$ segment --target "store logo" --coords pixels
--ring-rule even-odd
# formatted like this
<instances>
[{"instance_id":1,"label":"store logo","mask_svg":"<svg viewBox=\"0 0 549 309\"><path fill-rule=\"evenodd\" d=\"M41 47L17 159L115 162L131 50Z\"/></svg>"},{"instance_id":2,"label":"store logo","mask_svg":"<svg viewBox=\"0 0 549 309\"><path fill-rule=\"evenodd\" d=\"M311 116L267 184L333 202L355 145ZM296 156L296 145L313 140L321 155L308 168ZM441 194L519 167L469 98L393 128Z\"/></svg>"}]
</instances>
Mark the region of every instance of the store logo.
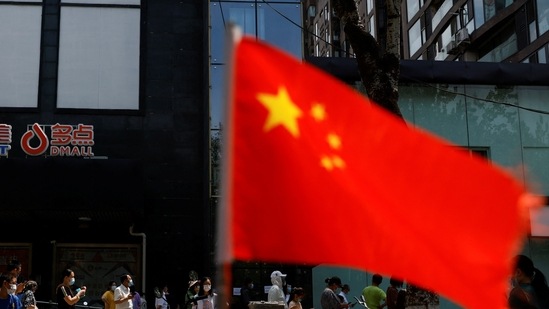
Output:
<instances>
[{"instance_id":1,"label":"store logo","mask_svg":"<svg viewBox=\"0 0 549 309\"><path fill-rule=\"evenodd\" d=\"M92 125L79 124L76 126L60 124L50 125L41 125L35 123L27 128L27 132L24 133L21 139L21 148L27 154L33 156L39 156L45 154L49 148L49 156L91 157L94 156L92 149L94 142L94 133ZM49 128L50 136L46 133Z\"/></svg>"},{"instance_id":2,"label":"store logo","mask_svg":"<svg viewBox=\"0 0 549 309\"><path fill-rule=\"evenodd\" d=\"M29 155L34 156L38 156L43 154L47 149L49 145L49 141L44 131L39 124L36 123L32 125L31 130L27 130L23 135L20 142L22 150ZM38 140L38 146L36 147L31 146L30 142L35 136Z\"/></svg>"}]
</instances>

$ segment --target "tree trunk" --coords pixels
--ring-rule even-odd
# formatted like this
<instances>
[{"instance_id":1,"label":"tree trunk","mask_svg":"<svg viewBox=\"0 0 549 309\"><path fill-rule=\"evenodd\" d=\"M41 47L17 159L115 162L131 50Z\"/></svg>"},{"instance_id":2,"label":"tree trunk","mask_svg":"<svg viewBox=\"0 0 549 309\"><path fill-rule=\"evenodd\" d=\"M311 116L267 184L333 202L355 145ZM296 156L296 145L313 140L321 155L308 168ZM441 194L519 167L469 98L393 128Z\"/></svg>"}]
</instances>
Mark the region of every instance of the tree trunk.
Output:
<instances>
[{"instance_id":1,"label":"tree trunk","mask_svg":"<svg viewBox=\"0 0 549 309\"><path fill-rule=\"evenodd\" d=\"M335 14L340 18L341 25L347 37L356 56L360 76L369 98L376 103L398 117L403 118L398 103L398 85L400 73L400 10L401 0L386 0L387 12L387 32L386 47L381 49L374 37L369 33L359 19L358 11L355 0L331 0Z\"/></svg>"}]
</instances>

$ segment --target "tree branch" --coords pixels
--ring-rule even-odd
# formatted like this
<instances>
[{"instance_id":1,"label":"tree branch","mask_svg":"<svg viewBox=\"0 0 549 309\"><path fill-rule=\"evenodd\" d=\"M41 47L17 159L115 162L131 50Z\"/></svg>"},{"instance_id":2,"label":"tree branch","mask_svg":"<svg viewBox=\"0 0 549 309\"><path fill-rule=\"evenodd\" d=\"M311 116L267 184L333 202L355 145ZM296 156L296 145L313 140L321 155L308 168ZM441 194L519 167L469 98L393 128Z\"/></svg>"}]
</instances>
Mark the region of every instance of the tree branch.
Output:
<instances>
[{"instance_id":1,"label":"tree branch","mask_svg":"<svg viewBox=\"0 0 549 309\"><path fill-rule=\"evenodd\" d=\"M388 24L387 50L384 55L380 55L380 49L378 44L374 37L368 32L360 21L355 0L332 0L333 10L339 18L346 35L356 56L359 72L369 98L376 103L398 117L403 118L398 105L398 83L400 72L400 66L399 62L400 58L400 0L387 0L388 21L392 16L398 16L396 19L393 17L391 26Z\"/></svg>"}]
</instances>

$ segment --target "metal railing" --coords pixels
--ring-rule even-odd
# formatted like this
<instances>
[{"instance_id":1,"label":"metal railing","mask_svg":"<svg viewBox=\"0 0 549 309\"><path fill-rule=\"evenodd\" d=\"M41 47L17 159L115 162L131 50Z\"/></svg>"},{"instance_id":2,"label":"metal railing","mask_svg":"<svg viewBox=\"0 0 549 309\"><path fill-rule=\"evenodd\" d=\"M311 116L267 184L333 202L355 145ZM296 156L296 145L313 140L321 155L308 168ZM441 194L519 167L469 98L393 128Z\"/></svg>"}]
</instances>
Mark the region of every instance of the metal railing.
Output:
<instances>
[{"instance_id":1,"label":"metal railing","mask_svg":"<svg viewBox=\"0 0 549 309\"><path fill-rule=\"evenodd\" d=\"M49 301L36 301L37 305L38 308L39 306L39 309L58 309L58 304L57 302ZM102 309L105 307L101 306L88 306L86 301L82 303L79 303L75 305L76 308L83 309Z\"/></svg>"}]
</instances>

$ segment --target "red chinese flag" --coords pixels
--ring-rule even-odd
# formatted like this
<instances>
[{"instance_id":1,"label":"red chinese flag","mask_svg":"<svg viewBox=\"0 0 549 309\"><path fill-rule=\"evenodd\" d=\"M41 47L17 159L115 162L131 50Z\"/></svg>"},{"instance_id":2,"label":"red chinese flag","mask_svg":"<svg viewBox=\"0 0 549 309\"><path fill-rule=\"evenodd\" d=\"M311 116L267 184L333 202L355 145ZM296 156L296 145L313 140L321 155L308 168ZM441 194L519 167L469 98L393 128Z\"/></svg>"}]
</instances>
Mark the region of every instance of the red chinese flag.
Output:
<instances>
[{"instance_id":1,"label":"red chinese flag","mask_svg":"<svg viewBox=\"0 0 549 309\"><path fill-rule=\"evenodd\" d=\"M446 296L468 308L504 308L512 257L519 248L526 226L518 204L526 190L498 168L428 133L412 128L370 102L355 91L313 67L302 63L267 45L250 38L244 38L236 44L230 88L225 151L224 207L220 215L220 261L253 260L272 262L340 265L400 277Z\"/></svg>"}]
</instances>

